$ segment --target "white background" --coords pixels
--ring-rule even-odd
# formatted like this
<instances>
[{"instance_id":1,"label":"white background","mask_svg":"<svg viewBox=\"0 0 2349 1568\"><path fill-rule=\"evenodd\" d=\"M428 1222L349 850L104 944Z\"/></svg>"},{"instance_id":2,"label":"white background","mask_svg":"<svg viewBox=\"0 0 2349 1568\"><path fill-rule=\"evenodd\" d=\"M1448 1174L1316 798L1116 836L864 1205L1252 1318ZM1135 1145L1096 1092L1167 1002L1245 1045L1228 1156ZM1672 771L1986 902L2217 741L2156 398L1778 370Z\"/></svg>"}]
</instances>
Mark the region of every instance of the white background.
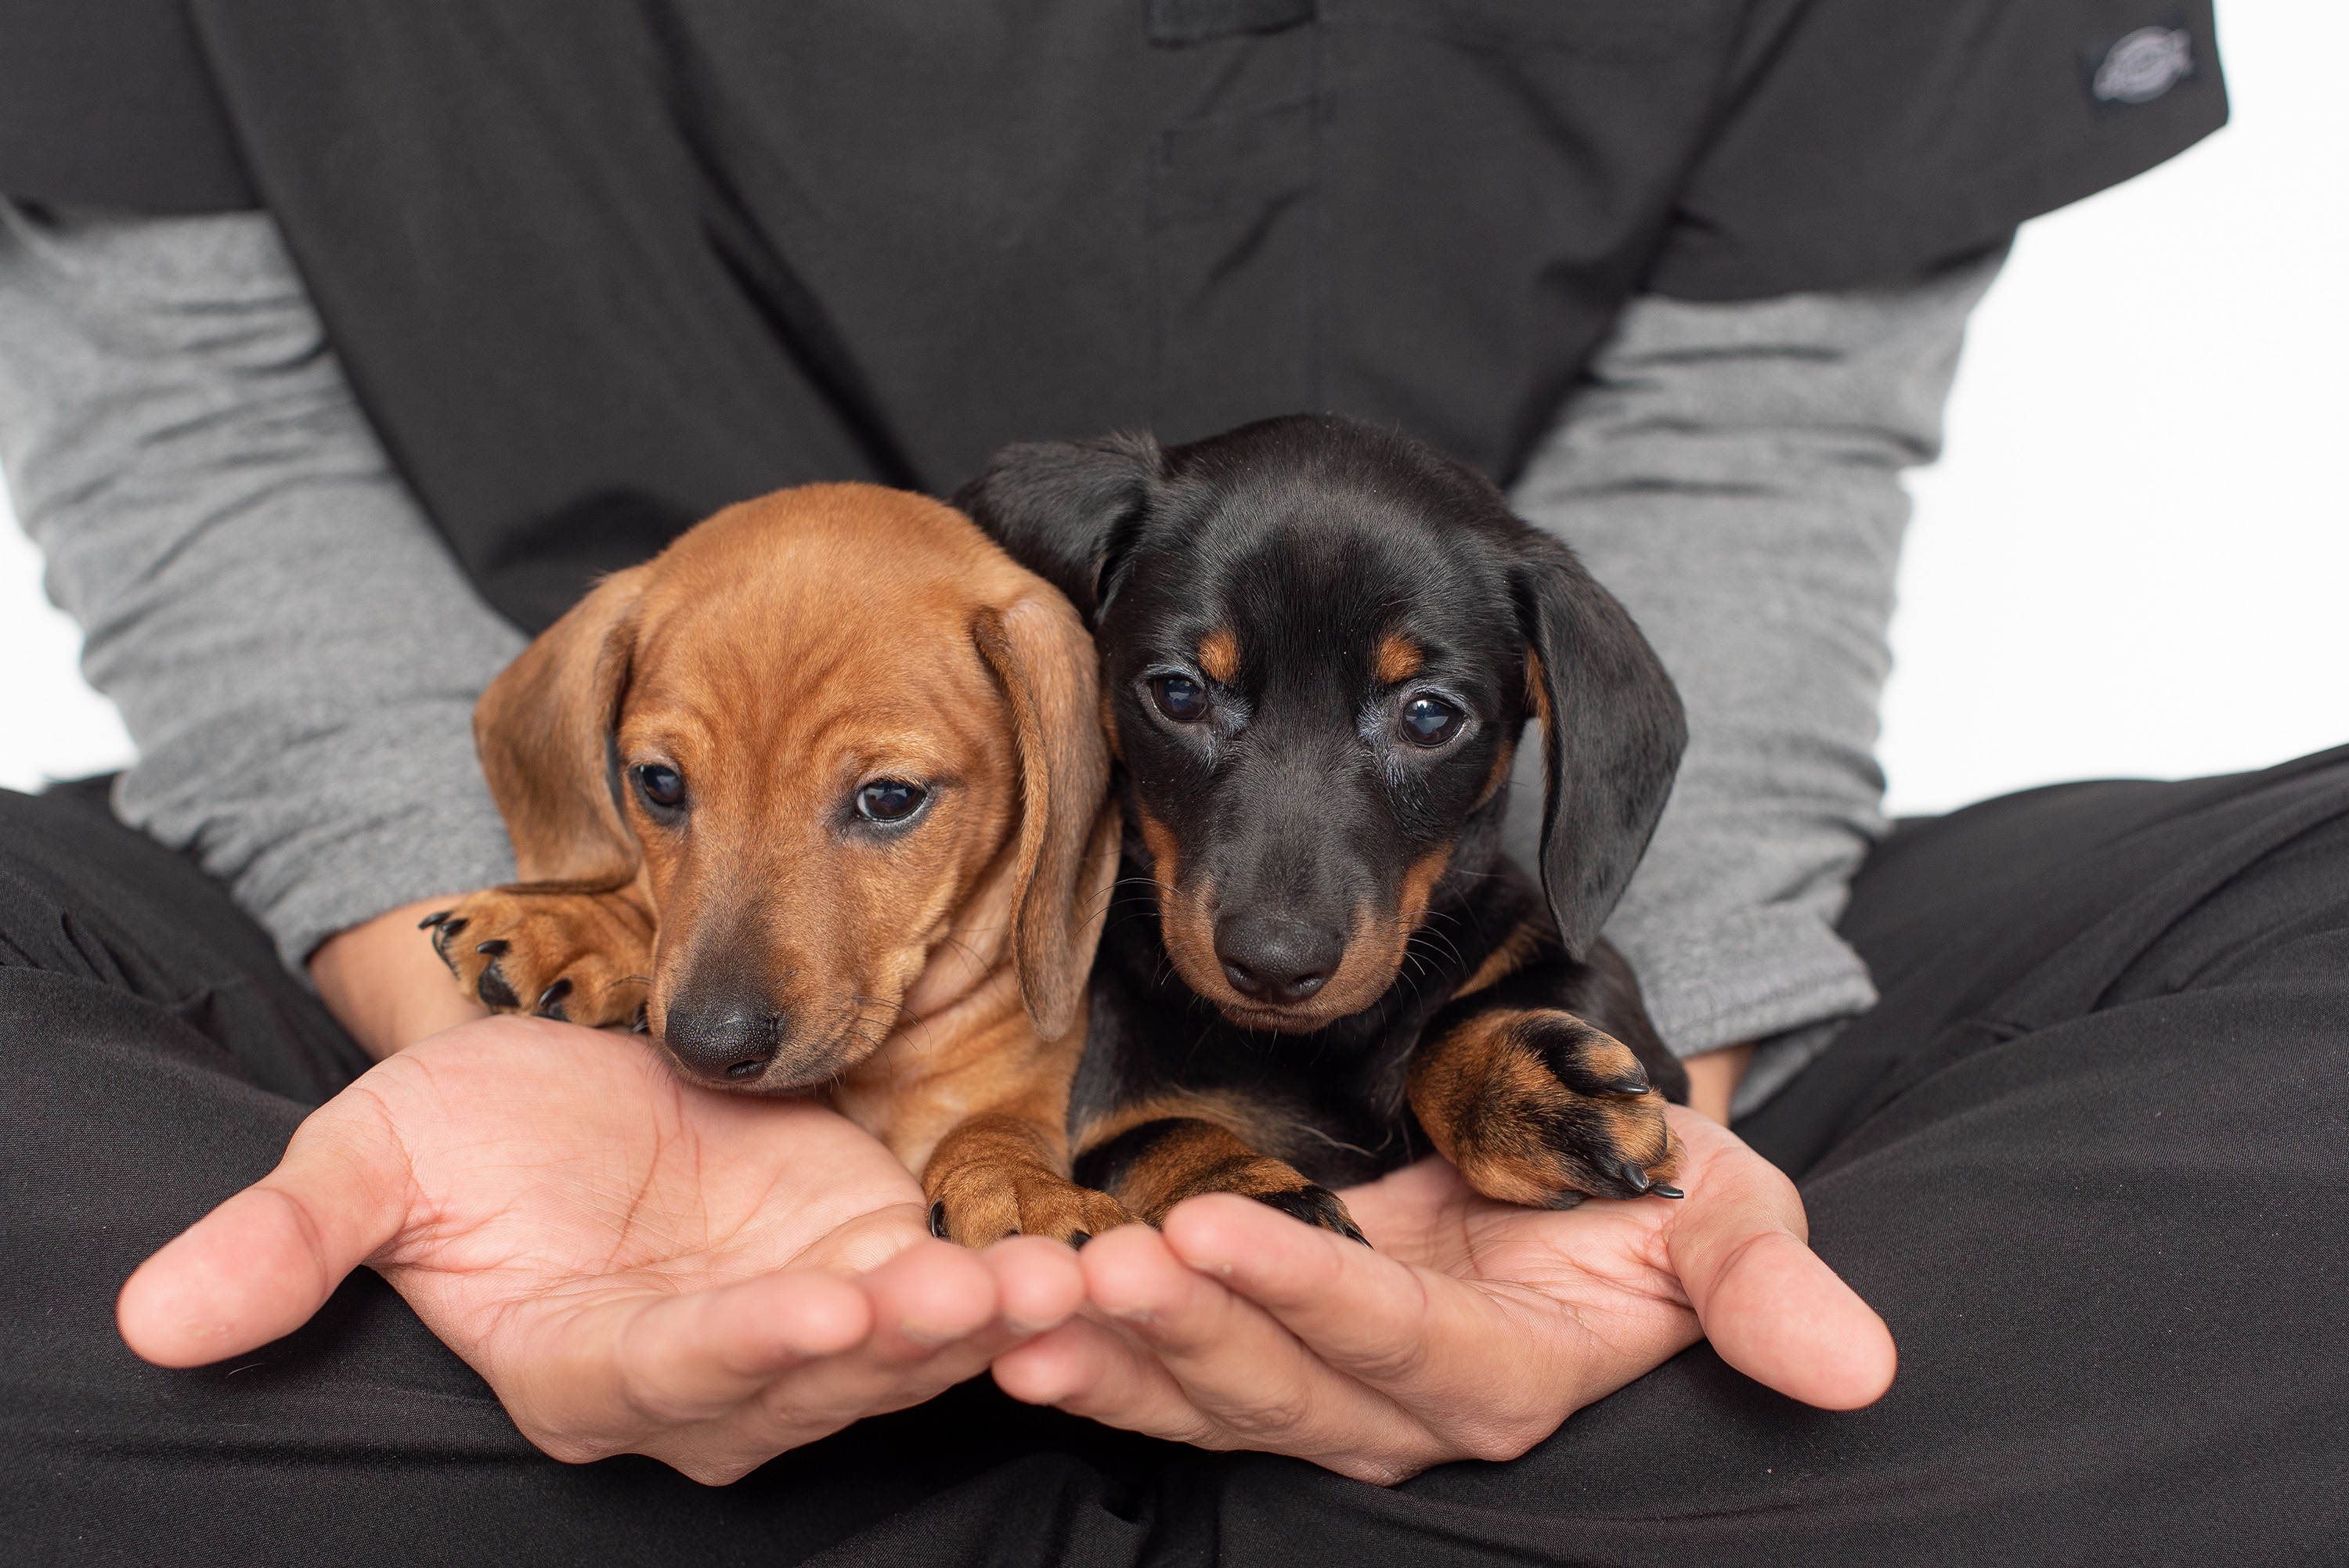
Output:
<instances>
[{"instance_id":1,"label":"white background","mask_svg":"<svg viewBox=\"0 0 2349 1568\"><path fill-rule=\"evenodd\" d=\"M2034 783L2092 776L2179 777L2257 767L2349 740L2349 119L2340 83L2349 55L2349 6L2337 0L2222 0L2221 29L2235 123L2193 150L2138 180L2025 227L2009 266L1975 317L1950 413L1947 457L1910 480L1919 503L1902 570L1882 751L1895 813L1931 811ZM78 633L39 593L37 552L0 518L0 785L20 788L123 765L132 751L111 707L77 676Z\"/></svg>"}]
</instances>

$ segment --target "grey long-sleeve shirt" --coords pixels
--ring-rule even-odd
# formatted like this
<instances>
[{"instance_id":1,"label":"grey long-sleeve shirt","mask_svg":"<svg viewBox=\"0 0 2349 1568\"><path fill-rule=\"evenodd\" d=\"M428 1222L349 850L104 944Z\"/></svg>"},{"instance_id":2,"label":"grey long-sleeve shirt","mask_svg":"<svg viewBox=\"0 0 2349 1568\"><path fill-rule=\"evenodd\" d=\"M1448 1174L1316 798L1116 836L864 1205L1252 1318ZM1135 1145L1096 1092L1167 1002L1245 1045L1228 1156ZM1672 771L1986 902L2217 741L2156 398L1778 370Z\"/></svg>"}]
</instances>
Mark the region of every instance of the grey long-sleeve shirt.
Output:
<instances>
[{"instance_id":1,"label":"grey long-sleeve shirt","mask_svg":"<svg viewBox=\"0 0 2349 1568\"><path fill-rule=\"evenodd\" d=\"M480 600L390 466L353 400L271 222L259 214L161 220L34 212L0 203L0 449L20 520L48 555L48 593L84 625L88 678L118 701L140 753L115 798L122 819L197 855L271 931L295 969L326 935L409 900L510 879L512 854L471 750L470 707L523 639ZM1881 825L1873 746L1895 558L1909 509L1897 472L1931 458L1964 319L1998 267L1992 258L1878 288L1725 305L1636 300L1516 490L1518 510L1575 543L1653 640L1690 706L1692 742L1672 801L1609 934L1637 965L1664 1038L1683 1054L1765 1037L1740 1104L1758 1104L1874 996L1863 966L1832 932L1847 878ZM1512 812L1514 848L1528 858L1538 813Z\"/></svg>"},{"instance_id":2,"label":"grey long-sleeve shirt","mask_svg":"<svg viewBox=\"0 0 2349 1568\"><path fill-rule=\"evenodd\" d=\"M1897 560L1910 506L1899 470L1934 459L1965 319L2002 263L2004 249L1970 263L1883 286L1726 304L1645 298L1628 310L1512 496L1520 514L1563 535L1632 613L1678 684L1689 713L1690 742L1671 802L1607 934L1634 964L1662 1038L1683 1056L1747 1040L1763 1041L1733 1109L1756 1107L1828 1043L1835 1026L1876 1000L1865 966L1834 932L1849 878L1883 825L1875 746ZM1530 857L1537 813L1511 811L1512 851ZM1512 789L1540 789L1528 748Z\"/></svg>"},{"instance_id":3,"label":"grey long-sleeve shirt","mask_svg":"<svg viewBox=\"0 0 2349 1568\"><path fill-rule=\"evenodd\" d=\"M406 902L512 879L512 851L474 758L469 715L479 692L525 641L481 601L388 463L355 402L271 222L255 214L140 220L78 213L47 222L0 200L0 449L18 519L46 553L47 593L85 629L84 672L119 705L140 756L116 789L117 814L174 848L190 848L272 934L295 970L324 937Z\"/></svg>"}]
</instances>

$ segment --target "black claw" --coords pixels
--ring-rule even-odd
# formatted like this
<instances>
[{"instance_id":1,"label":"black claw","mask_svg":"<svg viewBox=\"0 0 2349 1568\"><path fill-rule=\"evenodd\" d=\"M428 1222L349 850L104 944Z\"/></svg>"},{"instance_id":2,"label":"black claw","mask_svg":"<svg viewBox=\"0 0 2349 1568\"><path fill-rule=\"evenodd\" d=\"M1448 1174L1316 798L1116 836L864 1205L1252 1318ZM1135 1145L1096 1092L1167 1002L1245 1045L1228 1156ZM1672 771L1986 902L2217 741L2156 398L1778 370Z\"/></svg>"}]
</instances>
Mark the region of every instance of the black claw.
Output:
<instances>
[{"instance_id":1,"label":"black claw","mask_svg":"<svg viewBox=\"0 0 2349 1568\"><path fill-rule=\"evenodd\" d=\"M573 982L569 976L559 978L545 988L537 999L536 1009L539 1016L556 1021L567 1021L567 1013L562 1000L573 991Z\"/></svg>"},{"instance_id":2,"label":"black claw","mask_svg":"<svg viewBox=\"0 0 2349 1568\"><path fill-rule=\"evenodd\" d=\"M482 1004L494 1009L511 1009L519 1006L519 998L494 959L482 973L477 984L477 995Z\"/></svg>"},{"instance_id":3,"label":"black claw","mask_svg":"<svg viewBox=\"0 0 2349 1568\"><path fill-rule=\"evenodd\" d=\"M1652 1083L1643 1075L1636 1075L1614 1080L1604 1086L1608 1092L1618 1095L1633 1096L1644 1096L1652 1091Z\"/></svg>"},{"instance_id":4,"label":"black claw","mask_svg":"<svg viewBox=\"0 0 2349 1568\"><path fill-rule=\"evenodd\" d=\"M452 911L444 910L428 916L419 922L418 929L429 929L440 925L448 919Z\"/></svg>"},{"instance_id":5,"label":"black claw","mask_svg":"<svg viewBox=\"0 0 2349 1568\"><path fill-rule=\"evenodd\" d=\"M1624 1185L1631 1189L1632 1192L1644 1192L1649 1189L1648 1173L1635 1165L1627 1163L1615 1167L1615 1174L1622 1178Z\"/></svg>"},{"instance_id":6,"label":"black claw","mask_svg":"<svg viewBox=\"0 0 2349 1568\"><path fill-rule=\"evenodd\" d=\"M1684 1198L1684 1192L1676 1187L1666 1183L1657 1182L1651 1184L1649 1190L1649 1194L1664 1198L1677 1200Z\"/></svg>"},{"instance_id":7,"label":"black claw","mask_svg":"<svg viewBox=\"0 0 2349 1568\"><path fill-rule=\"evenodd\" d=\"M492 939L476 944L474 951L479 954L494 957L502 955L510 950L510 943L504 939Z\"/></svg>"},{"instance_id":8,"label":"black claw","mask_svg":"<svg viewBox=\"0 0 2349 1568\"><path fill-rule=\"evenodd\" d=\"M1365 1245L1370 1244L1333 1192L1317 1184L1282 1192L1254 1194L1258 1201L1309 1225L1325 1228Z\"/></svg>"},{"instance_id":9,"label":"black claw","mask_svg":"<svg viewBox=\"0 0 2349 1568\"><path fill-rule=\"evenodd\" d=\"M936 1238L943 1240L950 1239L946 1219L946 1212L943 1201L933 1202L928 1212L927 1222L930 1233Z\"/></svg>"},{"instance_id":10,"label":"black claw","mask_svg":"<svg viewBox=\"0 0 2349 1568\"><path fill-rule=\"evenodd\" d=\"M1090 1233L1081 1230L1071 1231L1069 1239L1069 1243L1072 1248L1080 1250L1092 1239Z\"/></svg>"}]
</instances>

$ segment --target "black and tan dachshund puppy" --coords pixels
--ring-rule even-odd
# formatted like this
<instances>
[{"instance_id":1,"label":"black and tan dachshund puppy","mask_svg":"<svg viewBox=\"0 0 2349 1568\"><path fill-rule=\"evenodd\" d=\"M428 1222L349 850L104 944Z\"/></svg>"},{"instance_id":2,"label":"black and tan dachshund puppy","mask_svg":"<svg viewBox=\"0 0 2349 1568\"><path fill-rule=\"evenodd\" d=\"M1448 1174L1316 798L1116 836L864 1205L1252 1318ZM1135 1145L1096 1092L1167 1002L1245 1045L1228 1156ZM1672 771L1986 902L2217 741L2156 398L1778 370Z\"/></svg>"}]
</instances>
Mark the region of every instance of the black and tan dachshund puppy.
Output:
<instances>
[{"instance_id":1,"label":"black and tan dachshund puppy","mask_svg":"<svg viewBox=\"0 0 2349 1568\"><path fill-rule=\"evenodd\" d=\"M1071 1109L1077 1176L1155 1223L1181 1198L1213 1190L1246 1193L1332 1230L1360 1235L1330 1190L1440 1150L1485 1194L1537 1206L1661 1193L1680 1161L1663 1106L1685 1098L1686 1075L1649 1025L1632 974L1598 934L1640 858L1671 786L1685 735L1677 693L1632 621L1563 544L1516 518L1493 485L1416 442L1347 420L1296 416L1168 449L1144 436L1009 448L957 500L984 529L1074 602L1096 634L1104 711L1126 810L1120 885L1092 982L1090 1028ZM1547 761L1539 890L1498 848L1513 757L1528 718L1543 725Z\"/></svg>"}]
</instances>

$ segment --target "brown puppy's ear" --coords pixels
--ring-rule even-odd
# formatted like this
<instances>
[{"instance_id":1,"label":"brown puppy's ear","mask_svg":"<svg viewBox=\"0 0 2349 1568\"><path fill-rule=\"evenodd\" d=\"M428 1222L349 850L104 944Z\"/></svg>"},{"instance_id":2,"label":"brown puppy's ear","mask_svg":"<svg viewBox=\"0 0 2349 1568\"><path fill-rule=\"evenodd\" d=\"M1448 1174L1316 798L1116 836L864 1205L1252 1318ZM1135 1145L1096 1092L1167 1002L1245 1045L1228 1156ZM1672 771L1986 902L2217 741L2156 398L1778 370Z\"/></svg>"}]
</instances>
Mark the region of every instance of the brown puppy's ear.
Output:
<instances>
[{"instance_id":1,"label":"brown puppy's ear","mask_svg":"<svg viewBox=\"0 0 2349 1568\"><path fill-rule=\"evenodd\" d=\"M1123 560L1164 469L1164 453L1149 434L1125 434L1082 441L1057 441L1009 446L993 456L984 472L963 487L952 501L1025 568L1044 578L1067 596L1087 625L1098 624L1119 584Z\"/></svg>"},{"instance_id":2,"label":"brown puppy's ear","mask_svg":"<svg viewBox=\"0 0 2349 1568\"><path fill-rule=\"evenodd\" d=\"M640 851L620 809L613 732L633 652L632 612L651 572L647 564L609 575L527 647L486 689L474 712L474 732L483 770L512 840L521 881L576 882L602 888L621 886L636 876Z\"/></svg>"},{"instance_id":3,"label":"brown puppy's ear","mask_svg":"<svg viewBox=\"0 0 2349 1568\"><path fill-rule=\"evenodd\" d=\"M1528 527L1519 543L1513 586L1527 650L1528 701L1544 729L1546 782L1540 851L1544 889L1565 948L1578 961L1586 955L1631 877L1666 801L1686 738L1685 719L1677 692L1648 643L1619 603L1594 581L1565 543Z\"/></svg>"},{"instance_id":4,"label":"brown puppy's ear","mask_svg":"<svg viewBox=\"0 0 2349 1568\"><path fill-rule=\"evenodd\" d=\"M1105 815L1110 761L1099 716L1096 651L1071 605L1058 593L1039 591L1002 610L983 609L974 623L974 641L1007 692L1015 721L1021 797L1011 942L1023 999L1044 1039L1059 1040L1072 1026L1106 910L1105 888L1096 888L1098 863L1115 853L1113 820L1105 844L1095 842L1095 826Z\"/></svg>"}]
</instances>

